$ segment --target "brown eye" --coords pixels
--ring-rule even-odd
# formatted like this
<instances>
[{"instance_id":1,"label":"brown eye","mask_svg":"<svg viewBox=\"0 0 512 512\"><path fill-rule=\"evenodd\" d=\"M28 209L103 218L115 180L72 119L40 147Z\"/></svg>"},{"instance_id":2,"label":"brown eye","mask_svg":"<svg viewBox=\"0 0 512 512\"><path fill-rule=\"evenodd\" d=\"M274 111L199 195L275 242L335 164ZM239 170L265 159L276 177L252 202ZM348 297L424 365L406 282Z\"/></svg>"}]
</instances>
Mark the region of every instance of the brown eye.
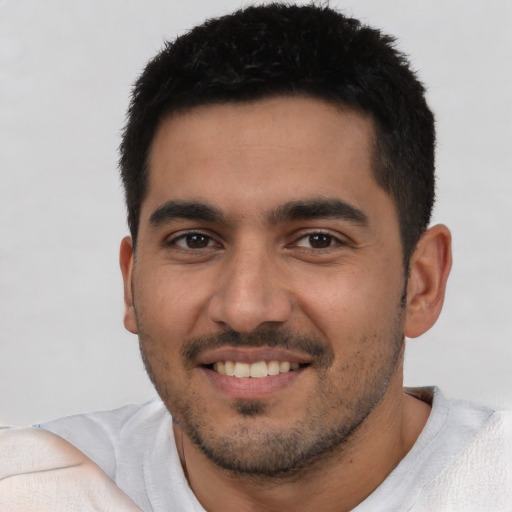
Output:
<instances>
[{"instance_id":1,"label":"brown eye","mask_svg":"<svg viewBox=\"0 0 512 512\"><path fill-rule=\"evenodd\" d=\"M213 238L205 234L198 232L188 232L190 233L185 233L178 236L168 242L168 245L173 246L177 246L182 249L203 249L212 247L216 245Z\"/></svg>"},{"instance_id":2,"label":"brown eye","mask_svg":"<svg viewBox=\"0 0 512 512\"><path fill-rule=\"evenodd\" d=\"M331 246L333 241L332 236L326 234L319 233L313 234L308 236L310 246L316 249L320 249L327 248Z\"/></svg>"},{"instance_id":3,"label":"brown eye","mask_svg":"<svg viewBox=\"0 0 512 512\"><path fill-rule=\"evenodd\" d=\"M194 234L189 234L184 237L187 248L194 249L199 249L204 248L208 246L211 240L208 236L198 233L192 233Z\"/></svg>"}]
</instances>

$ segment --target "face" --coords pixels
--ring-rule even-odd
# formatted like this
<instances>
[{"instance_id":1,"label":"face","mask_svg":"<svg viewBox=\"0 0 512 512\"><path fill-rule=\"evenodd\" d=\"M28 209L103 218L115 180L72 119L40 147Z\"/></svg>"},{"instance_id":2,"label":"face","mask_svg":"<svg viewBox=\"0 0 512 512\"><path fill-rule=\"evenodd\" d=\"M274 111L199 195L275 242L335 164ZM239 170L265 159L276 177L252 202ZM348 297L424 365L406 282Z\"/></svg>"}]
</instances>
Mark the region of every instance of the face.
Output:
<instances>
[{"instance_id":1,"label":"face","mask_svg":"<svg viewBox=\"0 0 512 512\"><path fill-rule=\"evenodd\" d=\"M125 325L138 334L145 365L162 399L185 434L216 464L237 472L271 475L301 467L344 443L374 410L400 372L403 343L403 291L405 286L397 213L393 202L371 177L373 122L359 114L312 98L273 98L252 103L201 107L162 122L151 149L149 189L142 208L136 254L132 259L128 241L123 247L127 309Z\"/></svg>"}]
</instances>

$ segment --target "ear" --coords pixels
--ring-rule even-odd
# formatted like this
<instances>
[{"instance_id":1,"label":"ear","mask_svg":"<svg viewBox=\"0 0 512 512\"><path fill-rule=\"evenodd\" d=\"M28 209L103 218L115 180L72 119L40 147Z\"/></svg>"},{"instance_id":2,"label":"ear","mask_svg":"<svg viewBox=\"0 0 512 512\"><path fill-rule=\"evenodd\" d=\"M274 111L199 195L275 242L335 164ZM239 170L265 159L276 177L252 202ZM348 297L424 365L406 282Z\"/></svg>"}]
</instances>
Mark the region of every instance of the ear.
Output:
<instances>
[{"instance_id":1,"label":"ear","mask_svg":"<svg viewBox=\"0 0 512 512\"><path fill-rule=\"evenodd\" d=\"M133 334L137 334L137 325L133 297L133 292L132 283L134 260L133 240L128 236L122 239L120 250L120 264L124 285L124 301L125 305L124 322L125 328Z\"/></svg>"},{"instance_id":2,"label":"ear","mask_svg":"<svg viewBox=\"0 0 512 512\"><path fill-rule=\"evenodd\" d=\"M452 266L451 241L451 233L445 225L437 225L428 229L421 238L410 260L410 269L407 290L407 304L405 324L405 336L412 338L419 336L431 328L438 319L443 305L447 280Z\"/></svg>"}]
</instances>

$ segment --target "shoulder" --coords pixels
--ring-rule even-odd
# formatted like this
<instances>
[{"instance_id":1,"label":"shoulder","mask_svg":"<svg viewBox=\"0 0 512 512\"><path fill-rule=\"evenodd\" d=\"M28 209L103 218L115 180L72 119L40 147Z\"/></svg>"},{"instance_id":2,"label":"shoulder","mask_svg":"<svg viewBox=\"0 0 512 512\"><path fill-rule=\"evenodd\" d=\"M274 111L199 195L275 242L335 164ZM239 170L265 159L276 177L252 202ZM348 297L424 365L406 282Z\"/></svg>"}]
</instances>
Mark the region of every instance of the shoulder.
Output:
<instances>
[{"instance_id":1,"label":"shoulder","mask_svg":"<svg viewBox=\"0 0 512 512\"><path fill-rule=\"evenodd\" d=\"M412 512L512 512L512 413L495 411L489 408L461 400L447 400L437 387L423 388L407 389L408 392L432 405L431 414L422 432L410 451L381 485L357 508L358 512L378 510L408 510Z\"/></svg>"},{"instance_id":2,"label":"shoulder","mask_svg":"<svg viewBox=\"0 0 512 512\"><path fill-rule=\"evenodd\" d=\"M128 446L138 444L145 439L151 440L152 436L144 435L159 428L167 428L172 419L159 398L143 404L130 404L116 409L76 415L65 417L37 425L41 429L56 434L76 447L88 457L101 467L104 472L112 478L115 477L119 449L119 445Z\"/></svg>"},{"instance_id":3,"label":"shoulder","mask_svg":"<svg viewBox=\"0 0 512 512\"><path fill-rule=\"evenodd\" d=\"M507 489L510 494L512 490L512 412L506 411L495 411L467 446L453 460L439 480L440 482L450 479L454 481L461 480L466 480L468 484L477 483L480 489L489 488L495 491ZM470 478L474 478L473 483Z\"/></svg>"},{"instance_id":4,"label":"shoulder","mask_svg":"<svg viewBox=\"0 0 512 512\"><path fill-rule=\"evenodd\" d=\"M458 453L446 453L447 457L443 463L444 469L424 487L420 501L414 510L467 511L477 510L499 512L512 510L512 411L491 411L487 420L476 430L471 438ZM452 425L454 433L464 436L472 417L481 415L481 407L462 402L453 404L453 414L455 418L459 417L459 421L454 421ZM443 458L444 453L438 453L437 457Z\"/></svg>"},{"instance_id":5,"label":"shoulder","mask_svg":"<svg viewBox=\"0 0 512 512\"><path fill-rule=\"evenodd\" d=\"M78 492L85 496L106 493L120 502L129 498L146 510L152 507L153 500L163 503L177 503L177 510L182 510L181 501L191 499L186 492L187 486L174 442L172 426L172 418L160 400L155 400L141 405L128 405L114 410L69 416L24 429L6 429L0 431L0 496L7 496L8 500L14 494L24 502L23 491L20 498L20 488L40 489L45 496L56 497L48 489L48 481L62 475L70 500ZM87 482L86 489L74 489L79 482ZM169 489L169 479L174 482L173 491ZM111 510L133 510L126 506ZM0 509L3 510L0 497ZM78 472L79 478L73 477Z\"/></svg>"}]
</instances>

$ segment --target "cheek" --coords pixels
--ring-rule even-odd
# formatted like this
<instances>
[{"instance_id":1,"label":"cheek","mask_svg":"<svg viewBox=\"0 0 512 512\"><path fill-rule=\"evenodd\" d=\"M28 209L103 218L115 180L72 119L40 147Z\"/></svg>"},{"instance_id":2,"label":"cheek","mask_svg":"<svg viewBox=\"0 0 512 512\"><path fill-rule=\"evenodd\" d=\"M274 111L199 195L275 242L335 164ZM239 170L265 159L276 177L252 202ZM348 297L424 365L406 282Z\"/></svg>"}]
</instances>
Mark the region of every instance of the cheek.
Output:
<instances>
[{"instance_id":1,"label":"cheek","mask_svg":"<svg viewBox=\"0 0 512 512\"><path fill-rule=\"evenodd\" d=\"M165 265L145 273L142 265L135 274L134 285L134 293L135 305L137 310L138 322L142 323L148 333L163 339L181 340L186 337L193 336L197 327L198 319L201 318L208 301L208 293L205 279L201 272L181 272L169 266Z\"/></svg>"},{"instance_id":2,"label":"cheek","mask_svg":"<svg viewBox=\"0 0 512 512\"><path fill-rule=\"evenodd\" d=\"M329 272L319 273L307 279L308 286L303 288L300 297L301 308L305 314L328 339L359 339L363 336L372 336L384 327L394 323L398 314L403 285L403 279L399 271L390 271L384 267L376 268L366 268L345 266L333 269Z\"/></svg>"}]
</instances>

